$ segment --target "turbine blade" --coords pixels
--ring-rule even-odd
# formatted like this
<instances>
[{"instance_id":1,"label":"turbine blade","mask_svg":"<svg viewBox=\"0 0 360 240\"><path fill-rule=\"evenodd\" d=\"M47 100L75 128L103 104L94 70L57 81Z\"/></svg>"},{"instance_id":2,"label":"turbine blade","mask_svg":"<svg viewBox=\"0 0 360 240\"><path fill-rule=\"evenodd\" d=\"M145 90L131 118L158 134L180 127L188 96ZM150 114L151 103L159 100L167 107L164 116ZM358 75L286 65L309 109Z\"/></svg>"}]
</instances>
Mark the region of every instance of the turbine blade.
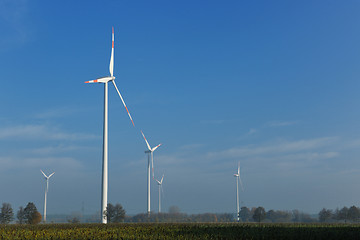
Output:
<instances>
[{"instance_id":1,"label":"turbine blade","mask_svg":"<svg viewBox=\"0 0 360 240\"><path fill-rule=\"evenodd\" d=\"M111 77L113 77L114 61L114 29L112 26L112 45L111 56L109 68L110 73Z\"/></svg>"},{"instance_id":2,"label":"turbine blade","mask_svg":"<svg viewBox=\"0 0 360 240\"><path fill-rule=\"evenodd\" d=\"M164 176L164 173L161 179L160 184L162 184Z\"/></svg>"},{"instance_id":3,"label":"turbine blade","mask_svg":"<svg viewBox=\"0 0 360 240\"><path fill-rule=\"evenodd\" d=\"M151 150L152 152L156 150L156 149L162 145L161 143L152 149Z\"/></svg>"},{"instance_id":4,"label":"turbine blade","mask_svg":"<svg viewBox=\"0 0 360 240\"><path fill-rule=\"evenodd\" d=\"M149 150L150 152L151 150L151 148L147 140L142 131L141 129L141 132L146 143Z\"/></svg>"},{"instance_id":5,"label":"turbine blade","mask_svg":"<svg viewBox=\"0 0 360 240\"><path fill-rule=\"evenodd\" d=\"M161 185L160 180L159 182L156 178L155 181L160 185Z\"/></svg>"},{"instance_id":6,"label":"turbine blade","mask_svg":"<svg viewBox=\"0 0 360 240\"><path fill-rule=\"evenodd\" d=\"M56 172L52 172L54 173L50 174L48 178L49 178Z\"/></svg>"},{"instance_id":7,"label":"turbine blade","mask_svg":"<svg viewBox=\"0 0 360 240\"><path fill-rule=\"evenodd\" d=\"M153 156L153 152L151 152L151 156L152 166L152 174L154 180L154 167Z\"/></svg>"},{"instance_id":8,"label":"turbine blade","mask_svg":"<svg viewBox=\"0 0 360 240\"><path fill-rule=\"evenodd\" d=\"M241 178L240 177L239 175L239 181L242 191L244 191L244 189Z\"/></svg>"},{"instance_id":9,"label":"turbine blade","mask_svg":"<svg viewBox=\"0 0 360 240\"><path fill-rule=\"evenodd\" d=\"M44 172L40 169L40 170L46 179L47 178L48 178Z\"/></svg>"},{"instance_id":10,"label":"turbine blade","mask_svg":"<svg viewBox=\"0 0 360 240\"><path fill-rule=\"evenodd\" d=\"M115 80L112 81L121 99L124 106L125 107L129 117L133 125L134 126L135 126L132 118L123 99L116 85Z\"/></svg>"},{"instance_id":11,"label":"turbine blade","mask_svg":"<svg viewBox=\"0 0 360 240\"><path fill-rule=\"evenodd\" d=\"M99 81L97 80L91 80L89 81L84 82L86 83L97 83Z\"/></svg>"},{"instance_id":12,"label":"turbine blade","mask_svg":"<svg viewBox=\"0 0 360 240\"><path fill-rule=\"evenodd\" d=\"M240 161L238 164L238 171L237 173L240 177Z\"/></svg>"}]
</instances>

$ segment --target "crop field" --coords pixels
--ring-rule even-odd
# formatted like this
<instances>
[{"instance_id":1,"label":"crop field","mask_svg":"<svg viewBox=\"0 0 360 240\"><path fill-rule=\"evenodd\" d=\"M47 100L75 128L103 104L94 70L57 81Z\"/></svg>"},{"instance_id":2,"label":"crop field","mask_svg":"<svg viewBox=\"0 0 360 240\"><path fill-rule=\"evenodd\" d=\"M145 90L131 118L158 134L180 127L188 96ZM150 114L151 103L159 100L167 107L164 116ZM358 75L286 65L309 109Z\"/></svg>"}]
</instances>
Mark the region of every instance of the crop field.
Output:
<instances>
[{"instance_id":1,"label":"crop field","mask_svg":"<svg viewBox=\"0 0 360 240\"><path fill-rule=\"evenodd\" d=\"M65 224L19 225L0 225L0 239L308 239L360 239L360 224L290 224L238 224L234 223L224 224L195 223L191 224L187 223L153 223L149 224L141 223L125 223L121 224L110 224L106 225L98 224Z\"/></svg>"}]
</instances>

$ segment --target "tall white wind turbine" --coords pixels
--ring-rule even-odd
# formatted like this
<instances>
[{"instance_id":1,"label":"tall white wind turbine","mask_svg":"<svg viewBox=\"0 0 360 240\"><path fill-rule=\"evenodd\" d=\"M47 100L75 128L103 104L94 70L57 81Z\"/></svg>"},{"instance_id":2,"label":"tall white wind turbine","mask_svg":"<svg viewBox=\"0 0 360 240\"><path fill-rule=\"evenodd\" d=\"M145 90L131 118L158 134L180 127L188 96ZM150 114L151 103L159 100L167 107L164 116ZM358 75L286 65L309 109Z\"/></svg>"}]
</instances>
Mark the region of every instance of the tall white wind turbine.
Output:
<instances>
[{"instance_id":1,"label":"tall white wind turbine","mask_svg":"<svg viewBox=\"0 0 360 240\"><path fill-rule=\"evenodd\" d=\"M108 184L108 82L112 82L124 106L134 127L134 123L125 103L117 87L115 82L115 78L113 74L114 66L114 28L112 28L112 45L110 63L109 68L110 76L102 77L95 80L87 81L85 83L104 83L104 112L103 135L103 151L102 174L102 187L101 210L101 219L102 223L108 223L104 212L107 206Z\"/></svg>"},{"instance_id":2,"label":"tall white wind turbine","mask_svg":"<svg viewBox=\"0 0 360 240\"><path fill-rule=\"evenodd\" d=\"M162 184L164 176L165 175L163 175L160 181L156 179L155 179L159 187L159 202L158 213L161 213L161 198Z\"/></svg>"},{"instance_id":3,"label":"tall white wind turbine","mask_svg":"<svg viewBox=\"0 0 360 240\"><path fill-rule=\"evenodd\" d=\"M44 207L44 211L43 220L45 224L46 221L46 212L47 200L48 184L50 177L56 172L54 172L48 176L41 170L40 170L42 174L43 174L46 181L45 194Z\"/></svg>"},{"instance_id":4,"label":"tall white wind turbine","mask_svg":"<svg viewBox=\"0 0 360 240\"><path fill-rule=\"evenodd\" d=\"M239 210L240 212L239 205L239 183L240 183L242 191L243 191L243 186L240 175L240 161L238 164L238 169L236 174L234 174L234 176L236 179L236 198L237 214L237 221L241 220L239 218Z\"/></svg>"},{"instance_id":5,"label":"tall white wind turbine","mask_svg":"<svg viewBox=\"0 0 360 240\"><path fill-rule=\"evenodd\" d=\"M147 176L147 213L150 214L150 162L151 160L153 179L154 177L154 170L153 157L153 153L158 147L162 145L161 143L155 147L153 148L151 148L145 136L141 130L141 132L148 148L149 149L144 152L148 154L148 159Z\"/></svg>"}]
</instances>

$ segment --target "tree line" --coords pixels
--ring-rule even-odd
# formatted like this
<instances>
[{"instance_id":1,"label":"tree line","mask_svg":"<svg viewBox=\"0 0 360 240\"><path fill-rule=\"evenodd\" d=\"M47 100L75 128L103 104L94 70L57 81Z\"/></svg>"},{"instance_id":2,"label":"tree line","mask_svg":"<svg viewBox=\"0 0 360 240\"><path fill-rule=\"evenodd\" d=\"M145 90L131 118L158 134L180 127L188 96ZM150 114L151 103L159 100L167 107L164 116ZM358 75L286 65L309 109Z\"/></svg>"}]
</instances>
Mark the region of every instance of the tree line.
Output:
<instances>
[{"instance_id":1,"label":"tree line","mask_svg":"<svg viewBox=\"0 0 360 240\"><path fill-rule=\"evenodd\" d=\"M273 210L265 211L264 207L259 206L258 208L254 207L250 209L246 207L242 207L239 213L240 222L267 222L280 223L297 222L301 222L308 223L317 221L317 219L311 217L311 215L297 210L287 211L277 210Z\"/></svg>"},{"instance_id":2,"label":"tree line","mask_svg":"<svg viewBox=\"0 0 360 240\"><path fill-rule=\"evenodd\" d=\"M337 208L334 210L323 208L319 213L319 221L322 222L345 222L343 223L352 222L359 222L360 220L360 208L359 208L355 206L348 207L344 206L342 209Z\"/></svg>"},{"instance_id":3,"label":"tree line","mask_svg":"<svg viewBox=\"0 0 360 240\"><path fill-rule=\"evenodd\" d=\"M42 217L40 213L38 212L36 207L34 203L30 202L26 205L25 209L21 206L17 212L16 216L17 220L16 222L19 224L25 224L23 223L30 224L36 224L41 222ZM0 212L0 223L3 224L8 224L14 220L14 213L10 203L3 203Z\"/></svg>"},{"instance_id":4,"label":"tree line","mask_svg":"<svg viewBox=\"0 0 360 240\"><path fill-rule=\"evenodd\" d=\"M262 206L250 208L242 207L239 213L240 222L258 222L277 223L300 222L306 223L315 222L325 222L329 223L336 222L352 222L360 222L360 208L355 206L339 208L334 210L323 208L318 214L318 218L314 218L309 214L296 210L289 211L275 210L266 211ZM168 213L142 213L132 216L127 216L124 208L118 203L114 205L109 203L105 211L105 216L109 223L130 222L234 222L235 220L233 214L227 213L214 213L192 214L181 213L179 208L175 206L171 206ZM36 224L41 222L42 218L34 203L30 202L24 207L20 206L15 215L10 203L3 203L0 212L0 224L8 224L14 221L19 224ZM76 217L66 220L70 223L79 223L80 219Z\"/></svg>"}]
</instances>

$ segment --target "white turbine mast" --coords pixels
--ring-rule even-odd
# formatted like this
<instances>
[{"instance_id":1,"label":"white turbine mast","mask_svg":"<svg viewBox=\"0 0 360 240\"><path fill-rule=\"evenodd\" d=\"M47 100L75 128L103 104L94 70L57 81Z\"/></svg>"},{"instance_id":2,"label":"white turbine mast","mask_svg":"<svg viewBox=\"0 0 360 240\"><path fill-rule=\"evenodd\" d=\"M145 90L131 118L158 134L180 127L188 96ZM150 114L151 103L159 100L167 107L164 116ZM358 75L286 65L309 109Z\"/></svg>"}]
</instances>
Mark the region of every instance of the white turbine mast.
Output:
<instances>
[{"instance_id":1,"label":"white turbine mast","mask_svg":"<svg viewBox=\"0 0 360 240\"><path fill-rule=\"evenodd\" d=\"M87 81L85 83L104 83L104 112L103 135L103 151L102 174L102 187L101 210L101 223L107 223L106 217L104 213L106 209L107 205L108 185L108 82L112 82L124 106L134 127L134 123L125 103L116 85L115 81L115 77L113 76L114 64L114 28L112 28L112 45L110 63L109 68L110 76L104 77L99 78L95 80Z\"/></svg>"},{"instance_id":2,"label":"white turbine mast","mask_svg":"<svg viewBox=\"0 0 360 240\"><path fill-rule=\"evenodd\" d=\"M45 193L44 208L43 222L46 223L46 212L47 200L48 184L50 177L56 172L51 173L48 177L40 168L40 170L44 177L46 181L45 189Z\"/></svg>"},{"instance_id":3,"label":"white turbine mast","mask_svg":"<svg viewBox=\"0 0 360 240\"><path fill-rule=\"evenodd\" d=\"M158 185L159 189L158 188L159 192L159 202L158 213L161 213L161 193L163 189L162 187L162 183L164 178L164 173L160 181L156 179L155 179Z\"/></svg>"},{"instance_id":4,"label":"white turbine mast","mask_svg":"<svg viewBox=\"0 0 360 240\"><path fill-rule=\"evenodd\" d=\"M243 191L244 191L243 186L240 175L240 163L239 161L238 166L237 173L233 175L236 179L236 206L237 212L236 217L237 215L237 221L239 222L240 218L239 220L239 213L240 209L239 202L239 182L242 190Z\"/></svg>"},{"instance_id":5,"label":"white turbine mast","mask_svg":"<svg viewBox=\"0 0 360 240\"><path fill-rule=\"evenodd\" d=\"M141 130L141 132L143 137L146 143L148 150L147 150L144 152L148 154L148 159L147 176L147 213L150 214L150 177L150 162L151 160L152 170L152 175L154 179L154 168L153 157L153 153L158 147L162 145L161 143L155 147L153 148L151 148L145 136Z\"/></svg>"}]
</instances>

